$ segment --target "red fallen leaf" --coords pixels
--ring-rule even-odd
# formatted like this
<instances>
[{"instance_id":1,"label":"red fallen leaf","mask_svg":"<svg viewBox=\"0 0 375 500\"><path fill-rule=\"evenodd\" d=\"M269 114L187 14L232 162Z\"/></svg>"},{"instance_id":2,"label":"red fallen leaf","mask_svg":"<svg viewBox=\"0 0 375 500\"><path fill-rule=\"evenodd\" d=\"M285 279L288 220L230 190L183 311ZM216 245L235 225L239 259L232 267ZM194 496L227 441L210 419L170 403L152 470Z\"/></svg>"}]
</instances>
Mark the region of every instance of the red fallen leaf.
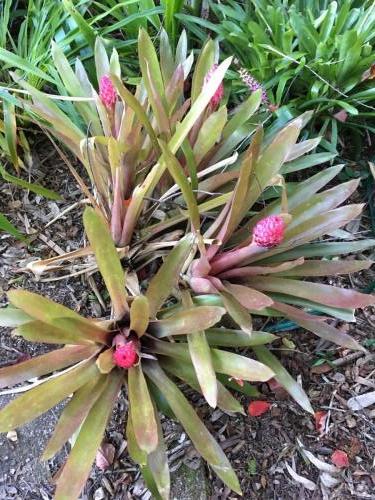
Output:
<instances>
[{"instance_id":1,"label":"red fallen leaf","mask_svg":"<svg viewBox=\"0 0 375 500\"><path fill-rule=\"evenodd\" d=\"M332 463L336 466L340 468L345 468L349 466L349 461L347 453L341 450L335 450L332 455L331 458Z\"/></svg>"},{"instance_id":2,"label":"red fallen leaf","mask_svg":"<svg viewBox=\"0 0 375 500\"><path fill-rule=\"evenodd\" d=\"M108 443L103 443L102 445L97 452L96 457L96 466L100 469L104 471L105 470L112 465L114 459L115 453L115 448L112 444Z\"/></svg>"},{"instance_id":3,"label":"red fallen leaf","mask_svg":"<svg viewBox=\"0 0 375 500\"><path fill-rule=\"evenodd\" d=\"M328 413L324 411L318 411L314 413L315 423L315 427L319 434L322 434L324 431Z\"/></svg>"},{"instance_id":4,"label":"red fallen leaf","mask_svg":"<svg viewBox=\"0 0 375 500\"><path fill-rule=\"evenodd\" d=\"M253 401L249 404L248 408L248 412L250 416L255 417L260 416L269 410L271 403L267 402L268 401L256 400L258 401Z\"/></svg>"}]
</instances>

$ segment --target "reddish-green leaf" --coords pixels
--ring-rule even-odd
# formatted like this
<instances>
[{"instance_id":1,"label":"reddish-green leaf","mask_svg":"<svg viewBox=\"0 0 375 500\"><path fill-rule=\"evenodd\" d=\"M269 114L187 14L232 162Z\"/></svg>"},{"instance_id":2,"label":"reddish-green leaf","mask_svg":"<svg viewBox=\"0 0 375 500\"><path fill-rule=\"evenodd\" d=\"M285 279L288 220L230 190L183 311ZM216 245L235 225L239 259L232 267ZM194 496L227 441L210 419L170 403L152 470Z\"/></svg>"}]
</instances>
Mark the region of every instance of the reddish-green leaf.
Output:
<instances>
[{"instance_id":1,"label":"reddish-green leaf","mask_svg":"<svg viewBox=\"0 0 375 500\"><path fill-rule=\"evenodd\" d=\"M123 373L119 370L114 370L108 378L108 382L101 395L90 411L81 428L75 443L64 467L58 479L55 495L55 500L65 500L79 497L80 493L84 486L89 474L106 427L123 380Z\"/></svg>"},{"instance_id":2,"label":"reddish-green leaf","mask_svg":"<svg viewBox=\"0 0 375 500\"><path fill-rule=\"evenodd\" d=\"M184 396L174 383L168 378L160 367L156 362L147 362L144 368L146 375L158 386L163 387L164 394L173 411L182 424L197 450L215 471L222 481L238 494L241 494L240 486L237 478L227 458L220 447L198 417L193 409Z\"/></svg>"},{"instance_id":3,"label":"reddish-green leaf","mask_svg":"<svg viewBox=\"0 0 375 500\"><path fill-rule=\"evenodd\" d=\"M241 285L225 282L225 287L236 299L242 306L249 310L260 310L271 306L273 302L271 298L264 294L257 291L256 289Z\"/></svg>"},{"instance_id":4,"label":"reddish-green leaf","mask_svg":"<svg viewBox=\"0 0 375 500\"><path fill-rule=\"evenodd\" d=\"M153 405L141 365L131 367L128 371L128 389L130 409L131 418L133 425L135 436L139 447L148 454L155 450L158 444L158 434L157 423L155 417L155 413Z\"/></svg>"},{"instance_id":5,"label":"reddish-green leaf","mask_svg":"<svg viewBox=\"0 0 375 500\"><path fill-rule=\"evenodd\" d=\"M346 289L318 283L314 283L284 278L272 277L259 277L247 278L247 283L252 286L260 290L272 292L278 292L303 298L330 306L344 308L357 308L375 304L375 296L360 293L350 289Z\"/></svg>"},{"instance_id":6,"label":"reddish-green leaf","mask_svg":"<svg viewBox=\"0 0 375 500\"><path fill-rule=\"evenodd\" d=\"M163 436L163 433L159 416L155 407L154 412L157 424L158 436L158 444L155 450L150 453L147 458L147 465L151 472L159 494L163 500L169 500L170 496L170 478L167 453L166 447Z\"/></svg>"},{"instance_id":7,"label":"reddish-green leaf","mask_svg":"<svg viewBox=\"0 0 375 500\"><path fill-rule=\"evenodd\" d=\"M107 381L106 377L97 373L93 378L75 392L71 399L65 407L61 415L53 433L42 455L42 460L47 460L51 458L57 453L80 426L88 414L94 404L102 393Z\"/></svg>"},{"instance_id":8,"label":"reddish-green leaf","mask_svg":"<svg viewBox=\"0 0 375 500\"><path fill-rule=\"evenodd\" d=\"M0 388L11 386L67 367L92 356L99 348L94 345L68 346L53 351L13 365L0 368Z\"/></svg>"},{"instance_id":9,"label":"reddish-green leaf","mask_svg":"<svg viewBox=\"0 0 375 500\"><path fill-rule=\"evenodd\" d=\"M117 318L121 318L128 312L128 308L125 287L125 275L121 265L119 257L111 236L108 226L102 217L97 214L94 209L87 207L84 213L83 220L86 232L97 261L98 266L112 300L113 305Z\"/></svg>"},{"instance_id":10,"label":"reddish-green leaf","mask_svg":"<svg viewBox=\"0 0 375 500\"><path fill-rule=\"evenodd\" d=\"M41 296L35 293L24 290L12 290L7 293L9 301L15 306L25 312L32 318L65 330L71 331L73 324L83 329L81 331L87 331L87 328L94 333L95 332L99 335L106 335L106 332L95 323L79 315L72 310L47 298Z\"/></svg>"},{"instance_id":11,"label":"reddish-green leaf","mask_svg":"<svg viewBox=\"0 0 375 500\"><path fill-rule=\"evenodd\" d=\"M67 397L74 392L80 387L88 382L97 373L97 369L94 363L90 361L78 366L59 376L51 379L27 391L4 407L0 412L0 432L6 432L15 428L37 417Z\"/></svg>"},{"instance_id":12,"label":"reddish-green leaf","mask_svg":"<svg viewBox=\"0 0 375 500\"><path fill-rule=\"evenodd\" d=\"M252 320L251 316L246 308L230 293L222 290L220 294L223 301L224 306L228 313L241 329L248 334L251 335L252 331Z\"/></svg>"},{"instance_id":13,"label":"reddish-green leaf","mask_svg":"<svg viewBox=\"0 0 375 500\"><path fill-rule=\"evenodd\" d=\"M79 328L75 327L75 323L78 325L86 325L81 322L75 322L75 320L68 320L71 325L71 330L63 329L38 321L32 321L19 326L19 327L12 332L16 335L19 335L30 341L35 342L58 344L86 344L94 342L96 339L90 330L88 337L82 334ZM103 332L104 339L106 337L105 332ZM95 334L95 329L92 330ZM66 321L64 326L66 327Z\"/></svg>"},{"instance_id":14,"label":"reddish-green leaf","mask_svg":"<svg viewBox=\"0 0 375 500\"><path fill-rule=\"evenodd\" d=\"M302 327L314 333L318 336L324 339L344 347L355 350L364 350L358 342L349 335L338 329L326 323L321 319L307 313L289 305L278 303L280 302L275 302L273 308L283 313L287 317Z\"/></svg>"}]
</instances>

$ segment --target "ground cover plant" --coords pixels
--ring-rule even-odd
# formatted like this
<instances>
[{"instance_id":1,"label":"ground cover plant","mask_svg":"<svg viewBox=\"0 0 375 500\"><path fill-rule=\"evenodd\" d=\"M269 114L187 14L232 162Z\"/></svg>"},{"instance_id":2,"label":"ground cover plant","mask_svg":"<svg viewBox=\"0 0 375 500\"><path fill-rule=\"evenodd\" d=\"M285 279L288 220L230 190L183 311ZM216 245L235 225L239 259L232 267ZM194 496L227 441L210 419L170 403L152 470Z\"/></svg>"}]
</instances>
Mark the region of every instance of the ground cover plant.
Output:
<instances>
[{"instance_id":1,"label":"ground cover plant","mask_svg":"<svg viewBox=\"0 0 375 500\"><path fill-rule=\"evenodd\" d=\"M31 341L66 345L50 353L0 370L0 379L3 387L47 376L0 411L0 430L6 432L35 417L72 394L43 457L49 458L74 435L72 450L57 483L56 498L76 498L83 487L121 386L126 385L129 402L127 437L130 455L140 465L148 486L156 497L169 498L169 474L157 410L180 420L197 449L221 479L235 492L240 493L240 485L225 455L206 429L173 380L183 381L202 394L209 405L232 413L242 408L227 389L235 380L249 390L249 382L276 380L308 414L315 413L304 389L288 372L267 346L277 340L277 335L253 329L253 316L284 317L327 341L356 351L364 348L347 333L331 324L330 318L353 322L355 309L375 304L374 296L345 288L317 283L304 278L350 273L370 268L370 260L342 260L338 256L373 247L375 241L366 239L342 243L326 239L361 214L362 204L344 204L358 187L358 179L327 188L343 166L329 167L300 182L288 178L288 169L297 170L300 158L317 146L319 139L296 141L312 115L307 112L280 129L263 126L266 112L261 88L250 94L237 109L227 110L223 79L232 59L220 62L216 43L207 41L194 65L193 55L188 54L186 34L181 35L175 52L163 30L159 57L146 30L139 31L138 50L142 79L135 88L123 83L117 50L113 50L109 59L101 39L95 41L96 77L92 82L78 59L74 73L58 44L52 47L52 57L73 111L70 115L52 98L13 73L14 81L30 94L32 100L18 98L16 103L52 138L91 207L84 211L84 226L89 244L78 252L31 264L35 273L70 271L70 263L77 257L83 259L83 272L99 270L109 294L105 319L91 320L43 297L20 289L8 292L10 307L1 310L0 325L15 327L14 334ZM62 147L66 148L85 166L86 179L78 174ZM252 356L237 354L235 349L250 348Z\"/></svg>"},{"instance_id":2,"label":"ground cover plant","mask_svg":"<svg viewBox=\"0 0 375 500\"><path fill-rule=\"evenodd\" d=\"M314 109L315 118L312 131L325 136L327 150L336 151L338 138L346 130L353 136L364 135L366 130L373 130L374 105L375 97L372 81L373 75L372 68L375 61L374 48L374 34L375 12L373 2L358 2L347 0L342 2L330 1L309 3L294 1L276 1L270 2L258 0L241 3L230 0L224 3L208 2L209 10L204 20L189 13L182 13L177 16L195 35L200 41L204 40L208 32L219 39L225 53L234 54L243 70L238 78L233 74L234 84L239 92L244 91L251 81L257 81L265 87L267 96L273 108L281 108L276 111L277 118L295 116L308 109ZM361 141L357 136L357 147L360 148Z\"/></svg>"}]
</instances>

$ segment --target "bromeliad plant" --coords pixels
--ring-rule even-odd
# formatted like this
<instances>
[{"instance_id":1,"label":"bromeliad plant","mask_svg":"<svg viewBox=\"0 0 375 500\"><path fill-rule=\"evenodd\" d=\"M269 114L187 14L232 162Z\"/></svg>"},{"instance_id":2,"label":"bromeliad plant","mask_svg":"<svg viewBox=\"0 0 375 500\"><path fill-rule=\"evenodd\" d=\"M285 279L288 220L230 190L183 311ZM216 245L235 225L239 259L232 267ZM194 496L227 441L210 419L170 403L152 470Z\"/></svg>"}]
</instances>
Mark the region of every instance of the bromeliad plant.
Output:
<instances>
[{"instance_id":1,"label":"bromeliad plant","mask_svg":"<svg viewBox=\"0 0 375 500\"><path fill-rule=\"evenodd\" d=\"M109 320L86 320L68 309L33 294L16 290L8 294L13 307L1 311L0 324L17 327L15 332L29 340L66 344L62 349L0 371L0 379L5 387L62 369L0 411L0 430L7 431L38 415L73 393L44 456L52 456L78 429L78 435L69 458L58 481L56 499L75 498L83 487L121 384L127 387L129 403L127 434L130 455L141 465L147 484L156 497L169 498L169 476L157 409L180 420L199 452L228 486L239 493L239 484L225 456L170 377L177 378L201 392L209 404L230 411L241 411L238 403L226 389L230 378L261 382L273 376L307 412L314 413L306 393L265 345L278 337L265 332L253 331L252 314L287 318L324 339L353 350L362 348L355 340L329 323L329 318L354 321L354 308L375 304L374 297L345 289L307 281L303 278L348 273L368 268L371 262L337 260L335 256L373 247L374 240L339 243L326 241L327 236L339 238L344 234L341 228L361 213L362 205L342 205L359 185L357 180L323 190L340 171L340 166L325 169L303 182L291 182L287 175L306 161L302 156L315 148L320 139L296 140L312 113L306 113L281 129L263 130L260 115L254 116L263 98L261 89L254 93L227 119L222 81L230 59L217 66L216 44L208 41L199 57L191 81L187 78L193 61L187 55L185 34L181 38L175 55L164 32L161 36L160 64L150 38L142 30L138 41L142 79L133 95L121 82L116 51L109 62L102 44L97 40L98 92L93 88L79 61L74 74L56 45L53 50L55 62L77 112L76 125L51 98L20 81L33 98L33 104L25 103L35 120L71 150L85 166L92 184L91 191L71 167L92 207L85 211L84 224L90 245L74 255L95 255L96 263L90 262L90 273L98 267L111 297L113 312ZM221 348L251 348L258 362ZM60 262L65 256L42 263L41 267ZM186 99L187 85L191 84L191 97ZM248 150L242 153L242 145L250 143ZM127 269L125 277L119 258Z\"/></svg>"},{"instance_id":2,"label":"bromeliad plant","mask_svg":"<svg viewBox=\"0 0 375 500\"><path fill-rule=\"evenodd\" d=\"M339 173L342 167L331 167L296 185L290 190L279 172L286 157L298 154L303 143L295 144L302 122L300 118L293 121L266 147L262 146L263 130L259 128L242 160L237 183L228 201L212 223L204 226L204 239L213 238L216 243L202 248L200 257L192 262L186 276L186 280L197 294L196 303L223 305L231 317L243 331L251 334L252 326L249 311L272 316L285 316L300 326L331 342L353 349L361 348L351 337L326 322L326 318L309 314L307 310L344 320L354 320L354 309L374 305L375 300L373 296L346 289L303 280L308 276L314 277L350 273L370 268L372 261L315 260L308 257L328 257L374 245L372 240L352 243L310 242L328 235L334 235L339 228L360 215L363 206L354 204L338 207L351 196L358 185L357 179L318 193L332 179ZM263 209L250 213L264 188L278 184L282 186L281 196Z\"/></svg>"},{"instance_id":3,"label":"bromeliad plant","mask_svg":"<svg viewBox=\"0 0 375 500\"><path fill-rule=\"evenodd\" d=\"M274 335L256 332L252 338L237 331L227 331L227 338L222 340L211 328L218 322L226 311L220 306L194 306L189 293L178 287L180 271L192 249L195 237L191 234L186 235L170 253L150 282L145 295L126 296L126 279L105 221L89 207L84 214L84 225L113 304L113 319L101 321L83 318L70 309L30 292L19 290L11 290L7 295L12 306L1 311L0 324L16 327L14 333L30 341L66 345L61 348L26 361L0 370L1 387L14 385L36 377L48 376L25 388L25 392L0 411L0 431L6 432L36 417L58 403L72 396L62 412L60 419L43 455L44 460L50 458L77 432L76 438L70 454L57 481L56 499L76 499L85 483L120 389L124 384L127 389L129 408L126 433L130 455L141 467L148 485L156 498L169 499L169 476L167 458L158 413L161 392L167 403L168 412L180 421L199 452L223 481L233 490L240 493L239 483L226 457L184 396L169 376L176 377L203 393L210 405L231 412L242 412L241 406L216 378L216 372L250 381L266 381L274 375L273 371L263 363L211 346L243 345L257 345L273 341ZM158 319L159 310L173 294L182 306L180 311L165 319Z\"/></svg>"},{"instance_id":4,"label":"bromeliad plant","mask_svg":"<svg viewBox=\"0 0 375 500\"><path fill-rule=\"evenodd\" d=\"M109 60L101 38L96 40L95 53L97 86L92 84L81 62L77 60L74 73L59 46L54 44L52 50L53 59L70 101L70 114L66 113L56 100L14 75L15 79L32 98L32 102L19 99L20 104L40 126L70 150L86 168L91 184L90 188L69 165L85 195L109 223L115 244L121 248L130 244L137 226L145 228L158 220L159 200L185 211L191 207L191 199L181 204L175 203L174 181L180 185L189 174L194 198L205 198L204 191L215 191L236 177L236 172L223 172L204 181L209 174L232 163L235 158L227 159L251 134L260 118L254 116L261 103L260 92L252 93L230 117L224 102L223 77L231 61L230 57L217 67L218 49L212 40L207 42L198 58L192 76L193 54L188 55L186 34L182 33L174 54L166 32L162 31L160 38L160 60L148 34L142 29L139 35L138 49L142 80L137 82L134 94L122 83L119 58L115 48ZM196 230L199 225L196 216L192 218ZM187 86L191 87L190 93L184 92Z\"/></svg>"}]
</instances>

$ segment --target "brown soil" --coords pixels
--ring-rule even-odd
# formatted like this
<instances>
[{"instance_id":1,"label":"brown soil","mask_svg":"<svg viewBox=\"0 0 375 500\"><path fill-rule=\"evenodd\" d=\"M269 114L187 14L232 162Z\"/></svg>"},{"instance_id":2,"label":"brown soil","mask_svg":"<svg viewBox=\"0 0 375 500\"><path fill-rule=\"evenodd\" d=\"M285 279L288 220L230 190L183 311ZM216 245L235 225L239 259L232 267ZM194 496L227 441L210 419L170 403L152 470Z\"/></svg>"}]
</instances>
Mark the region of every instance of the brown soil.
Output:
<instances>
[{"instance_id":1,"label":"brown soil","mask_svg":"<svg viewBox=\"0 0 375 500\"><path fill-rule=\"evenodd\" d=\"M351 412L345 403L351 396L374 391L374 359L365 354L353 359L350 353L319 341L311 334L296 330L281 335L295 343L295 350L288 350L281 342L275 345L276 352L295 378L300 377L315 409L329 412L328 427L322 436L316 431L313 419L281 391L271 392L266 384L259 387L265 398L272 403L271 410L260 417L230 416L218 410L210 410L201 398L188 390L184 391L195 404L198 412L227 453L239 477L245 498L270 499L373 498L374 484L373 458L375 454L374 407L358 412ZM29 246L0 233L0 304L6 304L5 292L12 287L21 287L40 292L85 314L98 317L106 314L85 278L78 277L58 282L42 282L19 270L32 260L56 256L55 252L73 250L83 245L80 205L51 226L45 227L56 215L81 199L81 194L61 161L43 141L35 146L34 161L31 179L57 191L64 197L62 201L52 202L0 182L1 191L0 208L19 228L31 235ZM0 499L50 499L53 491L51 478L63 461L67 450L63 450L53 461L43 465L37 460L63 406L59 406L16 432L18 436L0 436ZM115 456L112 464L104 471L94 467L83 498L148 499L150 494L145 488L137 467L128 458L123 434L127 406L126 397L123 393L118 401L104 441L115 446ZM189 440L179 425L164 418L163 424L168 446L171 469L177 486L173 498L195 500L198 494L186 492L186 470L191 471L200 492L200 498L224 499L236 498L201 462ZM34 345L10 335L9 331L0 330L0 367L41 353L51 348L44 345ZM332 452L337 449L347 451L351 465L332 479L336 482L331 488L324 485L330 480L301 453L297 439L318 458L329 464ZM357 323L350 326L350 332L361 342L374 338L375 317L373 310L359 314ZM353 285L361 289L374 282L374 272L370 271L354 277ZM286 463L297 473L318 485L312 492L290 476ZM339 363L338 367L313 368L312 363L323 356ZM0 406L4 405L12 396L0 394ZM239 395L245 409L250 399Z\"/></svg>"}]
</instances>

